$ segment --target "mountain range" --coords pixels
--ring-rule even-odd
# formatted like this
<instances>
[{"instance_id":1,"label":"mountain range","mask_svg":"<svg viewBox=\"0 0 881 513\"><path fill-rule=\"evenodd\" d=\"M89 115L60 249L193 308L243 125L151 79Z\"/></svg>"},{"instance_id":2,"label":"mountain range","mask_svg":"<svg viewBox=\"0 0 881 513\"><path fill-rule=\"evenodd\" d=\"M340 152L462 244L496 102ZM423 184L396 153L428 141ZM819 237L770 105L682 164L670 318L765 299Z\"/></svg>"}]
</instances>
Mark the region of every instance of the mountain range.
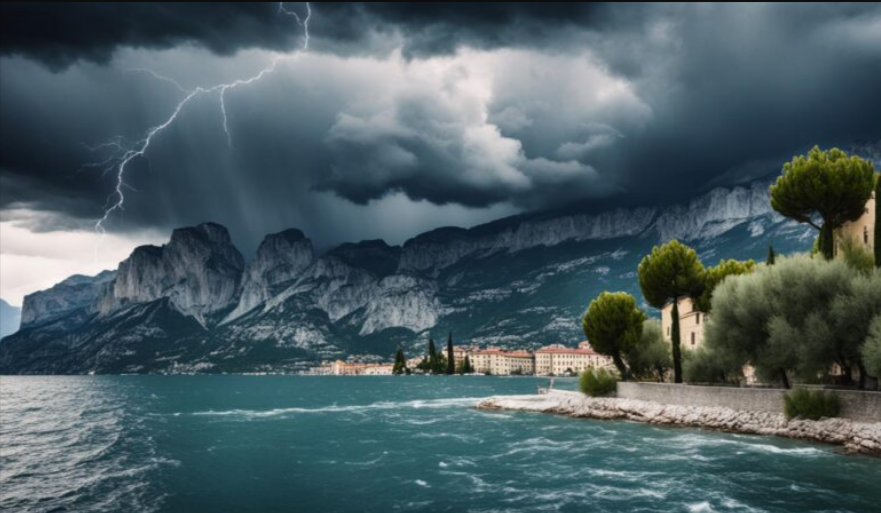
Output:
<instances>
[{"instance_id":1,"label":"mountain range","mask_svg":"<svg viewBox=\"0 0 881 513\"><path fill-rule=\"evenodd\" d=\"M297 228L267 235L248 264L222 225L210 223L174 230L167 245L138 247L115 269L92 277L72 276L53 287L24 297L20 330L0 344L0 374L268 372L295 372L322 360L356 355L365 360L387 360L399 346L411 356L422 352L429 337L443 339L452 331L456 343L531 349L551 343L574 344L581 340L580 316L589 302L604 289L632 292L653 315L640 296L636 275L637 263L655 245L675 238L694 246L708 266L723 258L763 259L771 242L779 254L810 249L815 234L809 227L784 219L771 210L767 179L745 185L717 188L688 202L661 207L618 208L599 212L560 211L520 215L469 228L443 227L419 235L396 247L379 240L345 243L318 255L308 237Z\"/></svg>"},{"instance_id":2,"label":"mountain range","mask_svg":"<svg viewBox=\"0 0 881 513\"><path fill-rule=\"evenodd\" d=\"M21 308L13 306L8 303L4 300L0 298L0 340L8 335L15 333L19 329L21 318Z\"/></svg>"}]
</instances>

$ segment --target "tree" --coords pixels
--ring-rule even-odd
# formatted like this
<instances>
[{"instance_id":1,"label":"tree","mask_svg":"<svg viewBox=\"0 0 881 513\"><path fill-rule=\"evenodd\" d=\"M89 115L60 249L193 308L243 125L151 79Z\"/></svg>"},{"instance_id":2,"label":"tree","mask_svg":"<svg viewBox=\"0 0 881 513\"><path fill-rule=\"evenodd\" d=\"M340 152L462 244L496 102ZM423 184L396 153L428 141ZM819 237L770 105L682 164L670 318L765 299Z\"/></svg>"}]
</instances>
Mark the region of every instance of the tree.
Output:
<instances>
[{"instance_id":1,"label":"tree","mask_svg":"<svg viewBox=\"0 0 881 513\"><path fill-rule=\"evenodd\" d=\"M611 357L623 380L629 379L631 374L624 360L624 356L640 343L644 323L647 317L644 313L637 308L635 298L629 294L621 292L614 293L604 292L591 302L582 319L582 325L584 333L596 352Z\"/></svg>"},{"instance_id":2,"label":"tree","mask_svg":"<svg viewBox=\"0 0 881 513\"><path fill-rule=\"evenodd\" d=\"M858 273L851 279L846 290L842 291L833 298L829 312L836 335L820 342L819 347L807 346L814 351L806 352L806 356L834 361L843 370L846 382L851 382L851 367L855 366L860 371L859 388L865 388L867 371L863 355L863 347L869 338L872 322L881 312L881 271L876 270L870 274Z\"/></svg>"},{"instance_id":3,"label":"tree","mask_svg":"<svg viewBox=\"0 0 881 513\"><path fill-rule=\"evenodd\" d=\"M874 318L870 326L869 333L862 350L862 356L867 373L877 378L881 378L881 313Z\"/></svg>"},{"instance_id":4,"label":"tree","mask_svg":"<svg viewBox=\"0 0 881 513\"><path fill-rule=\"evenodd\" d=\"M392 371L394 375L401 375L407 373L406 360L402 349L399 347L395 355L395 359Z\"/></svg>"},{"instance_id":5,"label":"tree","mask_svg":"<svg viewBox=\"0 0 881 513\"><path fill-rule=\"evenodd\" d=\"M432 373L437 372L439 360L435 345L433 338L429 337L428 360L428 371Z\"/></svg>"},{"instance_id":6,"label":"tree","mask_svg":"<svg viewBox=\"0 0 881 513\"><path fill-rule=\"evenodd\" d=\"M791 375L807 381L815 380L836 362L844 368L856 364L852 354L840 350L847 345L845 333L837 329L833 305L836 298L850 293L855 273L841 260L827 261L800 255L780 258L774 266L762 266L753 273L724 280L716 289L713 296L713 314L705 329L705 345L727 369L739 368L748 363L753 365L760 379L779 381L788 389Z\"/></svg>"},{"instance_id":7,"label":"tree","mask_svg":"<svg viewBox=\"0 0 881 513\"><path fill-rule=\"evenodd\" d=\"M756 268L755 262L751 260L741 262L733 259L721 260L718 265L706 269L703 279L703 291L696 302L697 308L701 311L709 313L712 307L711 302L713 293L716 288L725 278L729 276L746 274L754 272ZM771 256L773 260L773 253Z\"/></svg>"},{"instance_id":8,"label":"tree","mask_svg":"<svg viewBox=\"0 0 881 513\"><path fill-rule=\"evenodd\" d=\"M458 370L457 370L459 374L470 374L474 372L474 370L470 362L469 356L467 354L463 360L458 366Z\"/></svg>"},{"instance_id":9,"label":"tree","mask_svg":"<svg viewBox=\"0 0 881 513\"><path fill-rule=\"evenodd\" d=\"M881 174L876 174L875 179L875 218L873 239L874 241L874 257L876 267L881 268Z\"/></svg>"},{"instance_id":10,"label":"tree","mask_svg":"<svg viewBox=\"0 0 881 513\"><path fill-rule=\"evenodd\" d=\"M770 265L774 265L776 258L776 254L772 244L769 244L768 249L767 257L766 260L766 264L770 266Z\"/></svg>"},{"instance_id":11,"label":"tree","mask_svg":"<svg viewBox=\"0 0 881 513\"><path fill-rule=\"evenodd\" d=\"M672 367L672 360L670 354L670 348L664 339L661 324L658 320L650 319L644 322L640 343L626 354L626 362L633 376L638 378L647 379L663 382L667 373Z\"/></svg>"},{"instance_id":12,"label":"tree","mask_svg":"<svg viewBox=\"0 0 881 513\"><path fill-rule=\"evenodd\" d=\"M698 297L703 290L704 278L704 268L695 251L691 248L673 240L661 246L655 246L649 255L643 258L638 268L639 281L642 292L647 302L656 308L662 309L668 302L673 302L672 334L671 339L675 383L682 383L681 349L679 331L678 300L685 296Z\"/></svg>"},{"instance_id":13,"label":"tree","mask_svg":"<svg viewBox=\"0 0 881 513\"><path fill-rule=\"evenodd\" d=\"M453 349L452 335L450 331L448 335L447 350L447 359L446 374L451 375L455 373L455 363Z\"/></svg>"},{"instance_id":14,"label":"tree","mask_svg":"<svg viewBox=\"0 0 881 513\"><path fill-rule=\"evenodd\" d=\"M865 207L874 187L875 173L871 162L855 156L850 156L836 148L824 152L816 146L805 156L797 156L783 166L783 173L770 188L771 203L774 210L801 223L806 223L819 230L819 250L827 260L834 258L834 230L849 221L854 221L863 215Z\"/></svg>"}]
</instances>

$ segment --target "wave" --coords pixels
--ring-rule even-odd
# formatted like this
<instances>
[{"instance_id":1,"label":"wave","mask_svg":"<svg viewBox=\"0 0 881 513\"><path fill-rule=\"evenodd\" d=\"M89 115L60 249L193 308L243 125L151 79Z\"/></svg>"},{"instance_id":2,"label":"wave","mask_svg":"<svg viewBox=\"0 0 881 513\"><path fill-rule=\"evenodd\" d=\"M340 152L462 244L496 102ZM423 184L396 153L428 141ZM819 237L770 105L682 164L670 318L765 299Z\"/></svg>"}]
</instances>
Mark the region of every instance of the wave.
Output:
<instances>
[{"instance_id":1,"label":"wave","mask_svg":"<svg viewBox=\"0 0 881 513\"><path fill-rule=\"evenodd\" d=\"M483 398L454 398L423 400L416 400L397 402L384 401L363 405L332 405L315 408L291 407L266 410L235 409L218 411L214 410L191 412L190 415L199 416L236 416L252 418L259 418L281 416L291 414L355 413L359 413L380 410L419 409L434 409L467 406L473 406ZM172 415L179 416L180 412Z\"/></svg>"}]
</instances>

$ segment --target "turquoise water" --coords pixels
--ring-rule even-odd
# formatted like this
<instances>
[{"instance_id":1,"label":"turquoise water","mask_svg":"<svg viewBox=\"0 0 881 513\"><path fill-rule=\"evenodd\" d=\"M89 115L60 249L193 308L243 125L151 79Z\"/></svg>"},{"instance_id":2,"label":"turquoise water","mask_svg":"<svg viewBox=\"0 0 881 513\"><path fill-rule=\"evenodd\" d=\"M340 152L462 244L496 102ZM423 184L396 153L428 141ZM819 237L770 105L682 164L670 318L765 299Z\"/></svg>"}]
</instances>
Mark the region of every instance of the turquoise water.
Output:
<instances>
[{"instance_id":1,"label":"turquoise water","mask_svg":"<svg viewBox=\"0 0 881 513\"><path fill-rule=\"evenodd\" d=\"M839 455L834 447L770 438L522 413L481 412L470 408L478 398L494 394L531 393L542 380L527 378L457 377L374 377L124 376L116 377L0 377L0 511L352 511L481 511L878 511L881 500L881 459Z\"/></svg>"}]
</instances>

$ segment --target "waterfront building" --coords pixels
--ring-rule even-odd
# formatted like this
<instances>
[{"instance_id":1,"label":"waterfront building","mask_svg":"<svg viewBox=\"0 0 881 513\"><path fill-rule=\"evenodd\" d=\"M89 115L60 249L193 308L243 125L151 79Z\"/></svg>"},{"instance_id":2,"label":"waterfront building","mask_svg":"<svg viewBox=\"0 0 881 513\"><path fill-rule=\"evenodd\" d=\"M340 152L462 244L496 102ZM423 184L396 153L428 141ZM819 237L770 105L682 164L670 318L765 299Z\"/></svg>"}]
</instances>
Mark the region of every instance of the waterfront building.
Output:
<instances>
[{"instance_id":1,"label":"waterfront building","mask_svg":"<svg viewBox=\"0 0 881 513\"><path fill-rule=\"evenodd\" d=\"M834 234L835 250L836 257L842 255L842 244L849 239L858 246L863 247L872 254L876 243L875 238L876 210L877 206L875 193L873 192L865 207L863 215L855 221L846 223L836 230Z\"/></svg>"},{"instance_id":2,"label":"waterfront building","mask_svg":"<svg viewBox=\"0 0 881 513\"><path fill-rule=\"evenodd\" d=\"M609 368L613 366L611 358L595 352L590 346L588 342L584 341L576 348L567 347L557 344L545 346L535 352L535 375L556 375L579 374L587 369Z\"/></svg>"},{"instance_id":3,"label":"waterfront building","mask_svg":"<svg viewBox=\"0 0 881 513\"><path fill-rule=\"evenodd\" d=\"M678 304L680 323L680 335L681 347L690 350L695 350L702 346L703 341L704 329L707 319L707 314L696 309L695 302L689 297L684 297L679 299ZM673 303L669 302L663 308L661 312L661 319L663 335L669 343L672 339L672 309Z\"/></svg>"}]
</instances>

